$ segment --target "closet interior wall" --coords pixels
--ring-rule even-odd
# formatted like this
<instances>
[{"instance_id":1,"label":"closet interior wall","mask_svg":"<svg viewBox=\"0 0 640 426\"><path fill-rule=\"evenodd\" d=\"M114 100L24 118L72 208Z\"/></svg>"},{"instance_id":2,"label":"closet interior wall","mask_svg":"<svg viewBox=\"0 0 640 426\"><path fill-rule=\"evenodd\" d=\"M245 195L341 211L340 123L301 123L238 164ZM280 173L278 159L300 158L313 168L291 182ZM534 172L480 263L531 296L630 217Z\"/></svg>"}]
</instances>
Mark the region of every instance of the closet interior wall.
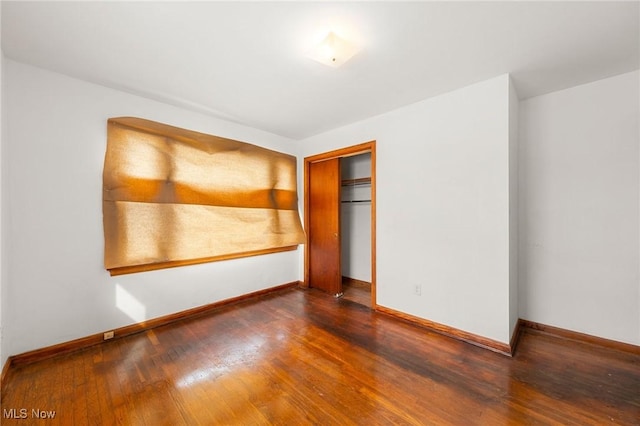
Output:
<instances>
[{"instance_id":1,"label":"closet interior wall","mask_svg":"<svg viewBox=\"0 0 640 426\"><path fill-rule=\"evenodd\" d=\"M342 181L341 196L341 227L342 263L342 276L356 280L371 283L371 185L370 181L371 173L371 153L365 153L341 159L341 177Z\"/></svg>"}]
</instances>

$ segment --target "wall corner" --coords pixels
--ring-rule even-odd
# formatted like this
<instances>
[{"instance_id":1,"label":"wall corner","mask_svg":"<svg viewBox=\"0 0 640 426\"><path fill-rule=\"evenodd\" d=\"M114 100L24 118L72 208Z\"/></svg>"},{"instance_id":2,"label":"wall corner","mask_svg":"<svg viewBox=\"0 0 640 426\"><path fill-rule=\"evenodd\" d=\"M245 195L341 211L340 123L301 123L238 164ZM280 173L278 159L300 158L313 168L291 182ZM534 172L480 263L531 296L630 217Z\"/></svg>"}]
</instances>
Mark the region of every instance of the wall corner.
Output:
<instances>
[{"instance_id":1,"label":"wall corner","mask_svg":"<svg viewBox=\"0 0 640 426\"><path fill-rule=\"evenodd\" d=\"M509 75L508 86L508 91L509 95L508 102L508 140L509 196L509 330L511 337L517 332L519 317L519 298L518 293L519 285L518 280L519 274L518 270L519 260L518 252L519 248L519 179L518 144L519 101L515 85L513 79Z\"/></svg>"}]
</instances>

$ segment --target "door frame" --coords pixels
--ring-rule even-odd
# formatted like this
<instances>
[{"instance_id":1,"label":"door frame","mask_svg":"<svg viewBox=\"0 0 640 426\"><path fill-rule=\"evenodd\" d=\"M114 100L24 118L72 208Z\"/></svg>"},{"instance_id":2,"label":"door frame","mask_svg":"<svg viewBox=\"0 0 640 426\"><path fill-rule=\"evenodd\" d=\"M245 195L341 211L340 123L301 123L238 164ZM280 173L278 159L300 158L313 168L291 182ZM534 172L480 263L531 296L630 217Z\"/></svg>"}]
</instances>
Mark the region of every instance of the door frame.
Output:
<instances>
[{"instance_id":1,"label":"door frame","mask_svg":"<svg viewBox=\"0 0 640 426\"><path fill-rule=\"evenodd\" d=\"M311 163L338 158L343 158L367 153L371 153L371 307L374 311L377 307L376 288L376 140L323 153L304 158L304 225L305 229L309 229L310 222L309 211L309 195L310 175L309 171ZM309 274L310 259L308 235L304 250L304 282L301 287L308 288L310 283Z\"/></svg>"}]
</instances>

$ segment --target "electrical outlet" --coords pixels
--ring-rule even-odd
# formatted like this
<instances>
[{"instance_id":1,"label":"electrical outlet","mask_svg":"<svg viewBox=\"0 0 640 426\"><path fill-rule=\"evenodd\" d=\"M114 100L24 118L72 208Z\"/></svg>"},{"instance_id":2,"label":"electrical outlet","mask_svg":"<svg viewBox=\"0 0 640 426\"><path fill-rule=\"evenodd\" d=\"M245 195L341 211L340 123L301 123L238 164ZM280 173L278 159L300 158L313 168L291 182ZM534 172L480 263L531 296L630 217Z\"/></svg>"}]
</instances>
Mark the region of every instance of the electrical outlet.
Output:
<instances>
[{"instance_id":1,"label":"electrical outlet","mask_svg":"<svg viewBox=\"0 0 640 426\"><path fill-rule=\"evenodd\" d=\"M414 287L414 294L417 295L421 295L421 289L422 291L421 284L416 284Z\"/></svg>"},{"instance_id":2,"label":"electrical outlet","mask_svg":"<svg viewBox=\"0 0 640 426\"><path fill-rule=\"evenodd\" d=\"M114 331L107 331L109 332L105 332L103 336L104 336L104 340L114 339Z\"/></svg>"}]
</instances>

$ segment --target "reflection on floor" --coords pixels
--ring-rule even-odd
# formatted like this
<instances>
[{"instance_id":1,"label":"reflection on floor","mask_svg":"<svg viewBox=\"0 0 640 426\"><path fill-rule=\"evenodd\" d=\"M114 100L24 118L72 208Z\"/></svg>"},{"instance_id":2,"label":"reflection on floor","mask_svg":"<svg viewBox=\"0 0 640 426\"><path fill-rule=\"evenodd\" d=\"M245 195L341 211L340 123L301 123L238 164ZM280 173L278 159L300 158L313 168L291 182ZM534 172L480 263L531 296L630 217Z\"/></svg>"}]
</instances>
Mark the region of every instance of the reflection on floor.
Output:
<instances>
[{"instance_id":1,"label":"reflection on floor","mask_svg":"<svg viewBox=\"0 0 640 426\"><path fill-rule=\"evenodd\" d=\"M367 282L362 281L353 279L348 277L343 277L343 299L348 300L371 308L371 284Z\"/></svg>"},{"instance_id":2,"label":"reflection on floor","mask_svg":"<svg viewBox=\"0 0 640 426\"><path fill-rule=\"evenodd\" d=\"M305 290L291 288L220 307L193 317L38 362L9 366L1 386L0 408L2 426L109 425L381 425L586 425L638 425L640 401L640 354L570 339L524 327L514 357L504 356L434 332L314 289Z\"/></svg>"}]
</instances>

